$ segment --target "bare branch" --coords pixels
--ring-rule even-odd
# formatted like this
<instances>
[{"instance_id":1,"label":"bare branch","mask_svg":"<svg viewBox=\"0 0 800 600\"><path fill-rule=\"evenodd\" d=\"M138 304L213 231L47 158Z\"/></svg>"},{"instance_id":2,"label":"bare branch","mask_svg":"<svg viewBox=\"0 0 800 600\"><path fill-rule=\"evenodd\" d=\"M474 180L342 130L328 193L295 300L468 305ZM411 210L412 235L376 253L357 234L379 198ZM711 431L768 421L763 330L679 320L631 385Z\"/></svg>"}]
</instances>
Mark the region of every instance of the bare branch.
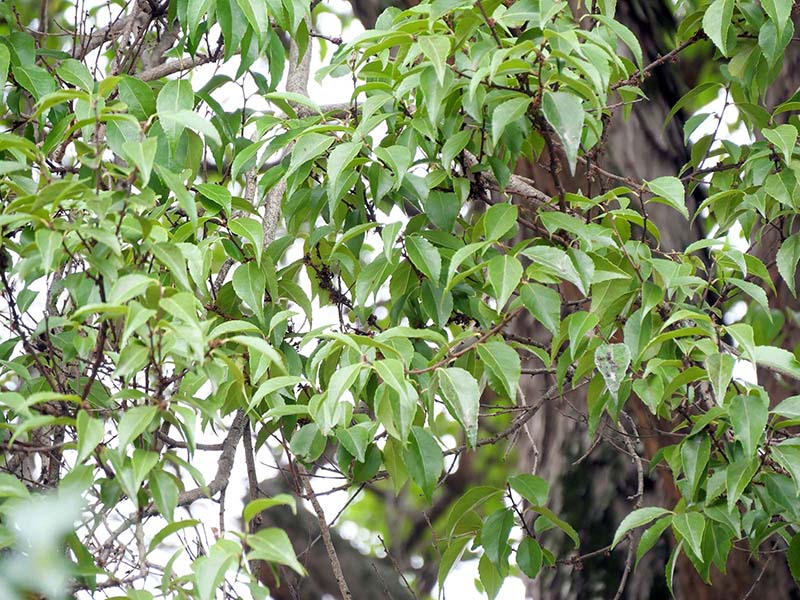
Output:
<instances>
[{"instance_id":1,"label":"bare branch","mask_svg":"<svg viewBox=\"0 0 800 600\"><path fill-rule=\"evenodd\" d=\"M188 58L180 58L151 68L140 73L137 77L143 81L152 81L183 71L189 70L208 63L215 62L220 57L213 55L200 55L200 56Z\"/></svg>"},{"instance_id":2,"label":"bare branch","mask_svg":"<svg viewBox=\"0 0 800 600\"><path fill-rule=\"evenodd\" d=\"M294 40L290 40L289 70L287 76L286 91L297 94L308 96L308 84L311 61L311 48L307 49L302 58L299 54L299 48ZM264 228L264 247L268 246L274 239L280 217L282 200L286 189L286 178L281 178L269 191L266 198L263 228ZM293 147L293 143L286 149L289 153Z\"/></svg>"},{"instance_id":3,"label":"bare branch","mask_svg":"<svg viewBox=\"0 0 800 600\"><path fill-rule=\"evenodd\" d=\"M329 527L325 519L324 512L315 493L311 484L309 475L305 468L299 462L296 466L308 499L311 503L317 516L324 545L338 586L343 600L352 600L352 596L347 583L344 577L340 563L335 549L332 540Z\"/></svg>"},{"instance_id":4,"label":"bare branch","mask_svg":"<svg viewBox=\"0 0 800 600\"><path fill-rule=\"evenodd\" d=\"M73 51L73 56L80 60L84 58L91 52L128 31L132 28L135 21L139 20L143 21L158 17L166 13L169 4L168 0L156 6L155 10L147 11L150 7L149 3L142 3L142 10L135 10L130 14L123 17L121 13L119 17L109 25L90 34L86 38L82 39Z\"/></svg>"}]
</instances>

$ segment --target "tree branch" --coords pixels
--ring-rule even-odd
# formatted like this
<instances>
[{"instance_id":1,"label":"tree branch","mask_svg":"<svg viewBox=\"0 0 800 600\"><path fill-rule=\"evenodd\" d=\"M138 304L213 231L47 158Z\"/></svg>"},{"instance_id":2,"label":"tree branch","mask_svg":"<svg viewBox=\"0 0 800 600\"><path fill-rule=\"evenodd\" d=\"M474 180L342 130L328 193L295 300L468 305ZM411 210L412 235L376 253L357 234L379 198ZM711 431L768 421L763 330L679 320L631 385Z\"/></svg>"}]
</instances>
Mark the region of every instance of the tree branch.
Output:
<instances>
[{"instance_id":1,"label":"tree branch","mask_svg":"<svg viewBox=\"0 0 800 600\"><path fill-rule=\"evenodd\" d=\"M214 478L206 487L199 487L180 494L178 498L177 506L184 506L192 503L202 498L210 498L223 489L227 487L232 469L238 444L242 437L245 425L246 417L243 409L239 409L236 414L231 424L228 434L223 442L223 448L218 461L218 468ZM159 514L158 509L152 504L143 511L143 516L151 516Z\"/></svg>"},{"instance_id":2,"label":"tree branch","mask_svg":"<svg viewBox=\"0 0 800 600\"><path fill-rule=\"evenodd\" d=\"M73 50L73 56L77 59L82 60L86 55L110 41L117 38L132 27L135 21L146 15L149 20L160 16L166 13L169 3L167 0L159 5L151 12L144 10L135 10L130 14L124 17L120 16L113 22L107 26L92 33L85 37L77 47Z\"/></svg>"},{"instance_id":3,"label":"tree branch","mask_svg":"<svg viewBox=\"0 0 800 600\"><path fill-rule=\"evenodd\" d=\"M296 42L290 39L289 70L287 75L286 88L287 92L308 96L308 84L311 62L311 48L308 48L303 56L299 56L299 48ZM281 207L283 196L286 190L286 180L283 176L269 191L266 198L263 228L264 234L264 246L267 247L274 239L281 213ZM287 153L292 151L293 143L287 147ZM309 29L311 24L307 22Z\"/></svg>"},{"instance_id":4,"label":"tree branch","mask_svg":"<svg viewBox=\"0 0 800 600\"><path fill-rule=\"evenodd\" d=\"M307 496L313 507L318 520L323 541L331 566L336 581L343 600L352 600L352 596L343 574L340 562L333 544L329 528L326 522L324 512L315 493L311 484L309 474L301 463L297 463L296 467Z\"/></svg>"},{"instance_id":5,"label":"tree branch","mask_svg":"<svg viewBox=\"0 0 800 600\"><path fill-rule=\"evenodd\" d=\"M216 61L219 57L215 55L199 55L199 56L188 58L179 58L169 62L147 69L136 76L143 81L152 81L183 71Z\"/></svg>"}]
</instances>

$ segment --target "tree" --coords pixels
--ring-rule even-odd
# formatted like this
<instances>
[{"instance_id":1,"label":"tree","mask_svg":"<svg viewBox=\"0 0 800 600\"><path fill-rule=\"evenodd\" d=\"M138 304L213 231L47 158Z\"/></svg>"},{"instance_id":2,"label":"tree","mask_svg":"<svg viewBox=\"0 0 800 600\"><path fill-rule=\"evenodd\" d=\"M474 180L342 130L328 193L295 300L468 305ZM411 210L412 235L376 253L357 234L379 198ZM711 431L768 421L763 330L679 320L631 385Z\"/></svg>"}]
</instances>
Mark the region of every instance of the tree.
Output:
<instances>
[{"instance_id":1,"label":"tree","mask_svg":"<svg viewBox=\"0 0 800 600\"><path fill-rule=\"evenodd\" d=\"M342 598L429 594L467 556L479 559L480 586L492 598L509 574L547 581L609 553L620 566L619 579L586 579L575 591L642 598L642 588L625 588L635 564L667 549L665 592L685 590L692 573L716 586L751 594L770 568L798 570L798 399L777 386L800 378L792 337L780 335L784 308L769 298L777 287L794 297L799 237L794 228L797 100L778 77L793 36L790 1L677 3L674 36L659 37L663 55L655 55L636 3L593 2L586 8L548 1L436 2L385 10L366 32L347 44L316 29L321 3L207 0L199 2L140 2L107 12L48 2L1 9L0 75L5 82L2 152L2 320L9 333L1 349L4 438L2 579L6 588L50 597L103 589L145 599L157 594L185 597L339 594ZM564 491L564 474L577 473L602 441L603 465L633 464L627 494L613 486L615 524L585 529L574 517L582 500ZM355 501L344 516L379 535L362 555L338 538L321 504L326 478ZM632 149L654 143L653 115L683 111L684 120L669 123L669 156L633 173L605 147L622 139ZM690 145L689 137L709 115L690 116L721 92L752 140L738 145L715 131ZM316 78L353 80L351 102L322 106L308 95L311 41L335 48ZM235 489L231 473L238 452L246 465L248 502L234 530L224 520ZM570 470L561 421L585 422L582 464ZM672 60L704 64L711 56L725 64L700 76L664 67ZM221 515L214 527L191 512L210 497ZM272 453L280 476L265 486L262 459ZM197 466L202 453L213 453L215 470L209 480ZM243 103L220 102L220 91L239 86ZM763 370L758 379L734 376L748 362ZM731 323L731 308L744 300L746 318ZM311 527L298 500L306 501L319 527ZM325 578L310 548L324 549ZM791 594L790 579L772 579L772 586ZM624 125L630 111L646 128ZM738 569L751 553L756 569Z\"/></svg>"}]
</instances>

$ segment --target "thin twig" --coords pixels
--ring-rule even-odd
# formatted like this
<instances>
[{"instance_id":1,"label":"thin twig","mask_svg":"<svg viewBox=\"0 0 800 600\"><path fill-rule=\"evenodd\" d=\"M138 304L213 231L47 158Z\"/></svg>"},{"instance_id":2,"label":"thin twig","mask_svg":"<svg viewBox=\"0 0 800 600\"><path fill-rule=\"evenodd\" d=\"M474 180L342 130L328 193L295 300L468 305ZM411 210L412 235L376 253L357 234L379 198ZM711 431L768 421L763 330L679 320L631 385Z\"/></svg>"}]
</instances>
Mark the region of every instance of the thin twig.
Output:
<instances>
[{"instance_id":1,"label":"thin twig","mask_svg":"<svg viewBox=\"0 0 800 600\"><path fill-rule=\"evenodd\" d=\"M764 562L764 564L756 578L753 582L751 586L742 598L742 600L748 600L751 596L758 586L766 571L774 555L775 554L769 554L767 558Z\"/></svg>"},{"instance_id":2,"label":"thin twig","mask_svg":"<svg viewBox=\"0 0 800 600\"><path fill-rule=\"evenodd\" d=\"M635 496L634 510L640 508L643 500L643 467L641 459L638 454L631 438L627 435L623 437L623 441L636 464L637 472L637 492ZM624 592L626 584L633 567L634 549L635 545L633 539L629 538L628 547L624 570L617 590L613 600L619 600ZM631 417L622 410L622 414L629 420L634 435L638 435L635 423Z\"/></svg>"},{"instance_id":3,"label":"thin twig","mask_svg":"<svg viewBox=\"0 0 800 600\"><path fill-rule=\"evenodd\" d=\"M450 352L442 359L432 365L423 368L407 370L408 375L417 375L427 373L435 370L452 362L464 354L468 352L490 337L496 334L524 309L520 307L506 314L500 322L476 338L470 343L466 344L457 351Z\"/></svg>"},{"instance_id":4,"label":"thin twig","mask_svg":"<svg viewBox=\"0 0 800 600\"><path fill-rule=\"evenodd\" d=\"M395 570L412 596L414 598L418 600L418 597L403 573L398 562L389 550L382 536L378 535L378 538L381 543Z\"/></svg>"},{"instance_id":5,"label":"thin twig","mask_svg":"<svg viewBox=\"0 0 800 600\"><path fill-rule=\"evenodd\" d=\"M352 595L343 574L342 568L332 541L330 530L325 518L324 512L315 493L311 484L309 474L301 463L297 463L296 468L303 488L316 513L323 541L333 573L343 600L352 600Z\"/></svg>"},{"instance_id":6,"label":"thin twig","mask_svg":"<svg viewBox=\"0 0 800 600\"><path fill-rule=\"evenodd\" d=\"M705 34L701 29L697 33L677 46L676 48L647 65L640 72L636 72L628 78L612 84L610 88L612 91L624 86L639 84L654 70L658 67L666 63L671 61L681 52L698 41L705 38Z\"/></svg>"}]
</instances>

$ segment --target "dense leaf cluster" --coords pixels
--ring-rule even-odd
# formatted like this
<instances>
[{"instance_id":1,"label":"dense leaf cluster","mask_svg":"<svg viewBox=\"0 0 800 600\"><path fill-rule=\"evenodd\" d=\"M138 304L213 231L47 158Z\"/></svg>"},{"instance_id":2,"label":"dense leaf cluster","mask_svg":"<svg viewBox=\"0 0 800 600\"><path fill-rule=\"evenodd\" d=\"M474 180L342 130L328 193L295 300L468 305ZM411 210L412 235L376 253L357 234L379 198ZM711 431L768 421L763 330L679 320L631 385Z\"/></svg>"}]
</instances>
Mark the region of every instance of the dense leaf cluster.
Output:
<instances>
[{"instance_id":1,"label":"dense leaf cluster","mask_svg":"<svg viewBox=\"0 0 800 600\"><path fill-rule=\"evenodd\" d=\"M682 17L674 56L704 44L726 61L716 79L691 89L672 110L695 110L721 91L753 142L719 141L719 130L695 138L684 171L642 182L598 167L609 127L646 99L639 85L665 61L645 65L639 41L615 16L614 1L591 2L582 17L558 0L440 0L383 12L374 28L337 48L317 79L352 78L356 87L348 104L329 106L311 100L301 79L317 11L301 0L181 0L137 5L121 24L65 38L38 36L4 5L0 60L5 116L0 141L1 319L8 333L0 348L4 516L1 542L25 555L36 542L8 524L20 505L52 488L87 507L72 528L60 526L73 565L52 571L75 589L146 587L168 596L212 598L225 579L247 582L253 594L265 594L244 555L303 572L286 533L276 527L223 533L183 571L172 558L155 574L144 558L163 543L203 524L178 510L204 497L224 498L235 450L271 447L305 496L317 501L308 479L322 464L349 486L384 486L399 495L407 483L430 503L459 460L518 437L543 404L585 389L585 416L591 438L603 422L621 430L639 464L638 492L610 547L649 524L636 549L637 561L670 529L676 541L666 573L670 586L677 555L685 553L705 580L714 566L723 572L732 545L743 541L755 552L768 539L799 560L800 396L773 398L757 380L736 377L737 366L749 361L768 375L800 380L800 362L779 334L785 315L769 298L779 284L794 292L800 237L793 226L798 194L796 96L768 110L763 100L793 36L789 0L678 2ZM578 533L548 506L549 483L535 474L504 474L458 495L437 523L440 584L466 552L480 557L480 584L491 598L512 572L532 577L561 560L545 531L556 530L579 547ZM633 403L677 434L648 461L651 469L667 469L681 494L675 507L641 507L643 471ZM686 219L703 219L710 236L679 251L661 248L659 225L647 212L664 203ZM218 100L218 91L247 79L260 101L233 109ZM516 172L521 161L542 161L554 183L555 194ZM175 24L175 45L153 65L159 18ZM219 451L217 475L209 482L192 461L203 450ZM233 63L235 76L189 77L196 64ZM245 524L275 504L295 505L292 497L256 500L245 509ZM520 378L545 375L549 383L538 397L525 397ZM511 335L508 325L525 317L539 324L535 337ZM52 578L8 584L52 594ZM748 306L745 319L728 323L725 313L742 299ZM199 448L198 434L222 429L221 443ZM146 542L140 525L159 516L166 521ZM708 114L687 120L686 145ZM116 511L125 512L118 530L101 531ZM565 180L577 173L589 178L573 191ZM763 249L762 236L774 229L778 241ZM705 197L691 212L686 194Z\"/></svg>"}]
</instances>

